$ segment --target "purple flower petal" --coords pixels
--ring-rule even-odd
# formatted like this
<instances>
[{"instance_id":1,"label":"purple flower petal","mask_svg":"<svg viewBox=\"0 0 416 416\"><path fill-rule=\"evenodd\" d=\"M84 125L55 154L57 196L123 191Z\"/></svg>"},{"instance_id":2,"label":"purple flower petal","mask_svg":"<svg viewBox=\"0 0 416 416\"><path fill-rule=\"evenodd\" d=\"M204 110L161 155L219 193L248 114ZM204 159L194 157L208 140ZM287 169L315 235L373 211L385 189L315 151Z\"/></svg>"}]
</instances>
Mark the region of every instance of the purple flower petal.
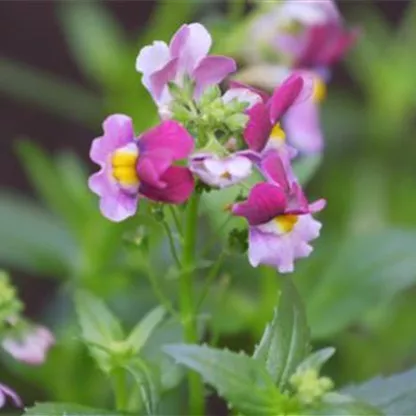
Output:
<instances>
[{"instance_id":1,"label":"purple flower petal","mask_svg":"<svg viewBox=\"0 0 416 416\"><path fill-rule=\"evenodd\" d=\"M184 23L179 29L173 36L169 46L171 57L176 58L174 57L179 57L183 49L190 34L190 29L188 25Z\"/></svg>"},{"instance_id":2,"label":"purple flower petal","mask_svg":"<svg viewBox=\"0 0 416 416\"><path fill-rule=\"evenodd\" d=\"M286 198L282 189L274 185L266 183L261 183L255 185L251 190L247 200L245 202L234 204L232 208L233 215L242 216L246 218L251 226L266 223L278 215L284 212L286 204Z\"/></svg>"},{"instance_id":3,"label":"purple flower petal","mask_svg":"<svg viewBox=\"0 0 416 416\"><path fill-rule=\"evenodd\" d=\"M237 69L234 59L223 56L208 56L201 60L201 61L193 72L192 76L196 83L195 97L198 97L202 93L205 88L219 83L225 79L228 75Z\"/></svg>"},{"instance_id":4,"label":"purple flower petal","mask_svg":"<svg viewBox=\"0 0 416 416\"><path fill-rule=\"evenodd\" d=\"M187 168L175 166L171 166L160 179L165 183L165 187L162 189L154 187L144 182L140 188L140 192L145 196L150 199L157 201L178 204L185 202L193 192L194 182L192 174Z\"/></svg>"},{"instance_id":5,"label":"purple flower petal","mask_svg":"<svg viewBox=\"0 0 416 416\"><path fill-rule=\"evenodd\" d=\"M274 150L268 150L265 154L261 162L261 168L262 172L269 181L273 182L277 185L281 187L284 192L289 192L290 187L286 170L284 164L278 151Z\"/></svg>"},{"instance_id":6,"label":"purple flower petal","mask_svg":"<svg viewBox=\"0 0 416 416\"><path fill-rule=\"evenodd\" d=\"M249 116L249 120L246 125L244 132L244 138L250 150L258 152L262 150L265 146L269 137L272 127L270 120L269 113L267 106L263 103L258 103L251 108L247 110L247 115Z\"/></svg>"},{"instance_id":7,"label":"purple flower petal","mask_svg":"<svg viewBox=\"0 0 416 416\"><path fill-rule=\"evenodd\" d=\"M160 102L164 91L167 86L168 82L172 81L175 79L178 69L178 58L173 58L161 69L152 73L150 77L150 81L151 91L150 91L156 102Z\"/></svg>"},{"instance_id":8,"label":"purple flower petal","mask_svg":"<svg viewBox=\"0 0 416 416\"><path fill-rule=\"evenodd\" d=\"M13 402L16 407L23 407L23 405L22 401L18 395L11 389L5 385L4 384L0 384L0 408L1 408L5 405L7 396L11 398Z\"/></svg>"},{"instance_id":9,"label":"purple flower petal","mask_svg":"<svg viewBox=\"0 0 416 416\"><path fill-rule=\"evenodd\" d=\"M270 98L269 94L266 92L262 90L243 83L233 80L232 79L229 83L229 89L246 89L260 96L261 97L263 102L266 103Z\"/></svg>"},{"instance_id":10,"label":"purple flower petal","mask_svg":"<svg viewBox=\"0 0 416 416\"><path fill-rule=\"evenodd\" d=\"M121 190L114 194L106 194L101 197L100 202L100 210L105 217L115 222L119 222L124 220L132 216L136 213L138 201L138 195L130 195L125 192Z\"/></svg>"}]
</instances>

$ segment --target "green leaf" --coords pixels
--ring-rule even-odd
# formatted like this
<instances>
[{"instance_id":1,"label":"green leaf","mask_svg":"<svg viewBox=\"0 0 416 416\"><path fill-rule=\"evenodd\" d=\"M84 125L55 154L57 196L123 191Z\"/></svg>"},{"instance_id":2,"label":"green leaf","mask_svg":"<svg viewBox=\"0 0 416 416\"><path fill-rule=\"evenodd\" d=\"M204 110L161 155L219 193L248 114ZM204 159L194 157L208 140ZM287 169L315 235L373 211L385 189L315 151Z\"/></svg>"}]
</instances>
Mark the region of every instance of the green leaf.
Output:
<instances>
[{"instance_id":1,"label":"green leaf","mask_svg":"<svg viewBox=\"0 0 416 416\"><path fill-rule=\"evenodd\" d=\"M306 185L317 171L322 161L322 154L314 154L302 156L302 157L294 162L293 168L296 175L299 181L302 185Z\"/></svg>"},{"instance_id":2,"label":"green leaf","mask_svg":"<svg viewBox=\"0 0 416 416\"><path fill-rule=\"evenodd\" d=\"M88 2L64 2L60 4L58 9L59 15L66 38L73 55L77 61L80 68L84 70L87 75L106 86L117 86L120 80L120 75L124 70L124 64L127 53L127 42L121 27L115 18L111 14L104 3L95 1ZM134 71L134 60L131 64L132 71Z\"/></svg>"},{"instance_id":3,"label":"green leaf","mask_svg":"<svg viewBox=\"0 0 416 416\"><path fill-rule=\"evenodd\" d=\"M159 381L160 380L160 376L156 367L144 362L145 361L137 359L132 361L125 366L126 370L132 375L140 390L147 415L154 415L158 406L161 388Z\"/></svg>"},{"instance_id":4,"label":"green leaf","mask_svg":"<svg viewBox=\"0 0 416 416\"><path fill-rule=\"evenodd\" d=\"M86 343L92 355L96 360L101 369L106 373L110 371L112 366L109 355L103 350L93 345L94 344L101 346L105 349L110 347L112 343L123 340L123 331L119 322L113 314L100 299L85 291L77 291L75 299L75 304L83 339Z\"/></svg>"},{"instance_id":5,"label":"green leaf","mask_svg":"<svg viewBox=\"0 0 416 416\"><path fill-rule=\"evenodd\" d=\"M335 352L335 348L329 347L314 352L307 357L306 359L301 362L297 368L296 372L301 372L305 371L309 369L313 369L319 372L324 364L333 356Z\"/></svg>"},{"instance_id":6,"label":"green leaf","mask_svg":"<svg viewBox=\"0 0 416 416\"><path fill-rule=\"evenodd\" d=\"M328 264L321 278L315 284L307 297L307 309L312 335L316 338L325 338L339 332L355 321L359 320L364 314L379 305L387 303L398 293L413 285L416 281L416 258L414 254L414 248L416 244L416 232L409 230L385 229L378 232L369 234L352 236L345 240L332 250L335 255Z\"/></svg>"},{"instance_id":7,"label":"green leaf","mask_svg":"<svg viewBox=\"0 0 416 416\"><path fill-rule=\"evenodd\" d=\"M254 358L259 361L264 363L270 375L279 388L283 390L290 377L295 371L298 366L306 356L309 350L309 330L307 323L303 304L291 279L286 277L282 281L280 297L278 306L275 310L272 322L267 326L262 338L254 353Z\"/></svg>"},{"instance_id":8,"label":"green leaf","mask_svg":"<svg viewBox=\"0 0 416 416\"><path fill-rule=\"evenodd\" d=\"M37 107L66 119L79 123L86 124L92 127L98 123L103 113L103 105L100 97L76 84L71 83L68 79L62 79L58 78L53 74L43 72L19 62L15 62L2 57L0 60L0 92L18 101Z\"/></svg>"},{"instance_id":9,"label":"green leaf","mask_svg":"<svg viewBox=\"0 0 416 416\"><path fill-rule=\"evenodd\" d=\"M59 220L30 200L24 197L0 191L0 227L3 244L0 244L0 262L4 265L29 272L42 274L47 276L61 278L69 275L78 255L77 248L73 240Z\"/></svg>"},{"instance_id":10,"label":"green leaf","mask_svg":"<svg viewBox=\"0 0 416 416\"><path fill-rule=\"evenodd\" d=\"M274 385L272 380L263 367L261 363L243 354L239 354L226 350L218 350L203 346L197 346L181 344L165 346L164 351L171 356L179 363L199 373L205 381L215 387L218 393L228 401L233 407L247 416L270 415L276 415L286 403L286 397L280 394Z\"/></svg>"},{"instance_id":11,"label":"green leaf","mask_svg":"<svg viewBox=\"0 0 416 416\"><path fill-rule=\"evenodd\" d=\"M155 308L146 315L136 326L132 331L128 337L127 342L131 347L134 352L139 352L148 340L151 335L155 329L161 322L166 312L163 307L160 306Z\"/></svg>"},{"instance_id":12,"label":"green leaf","mask_svg":"<svg viewBox=\"0 0 416 416\"><path fill-rule=\"evenodd\" d=\"M383 416L383 413L378 409L364 402L357 401L351 397L345 396L335 393L328 393L319 404L304 409L302 414L306 415L327 416Z\"/></svg>"},{"instance_id":13,"label":"green leaf","mask_svg":"<svg viewBox=\"0 0 416 416\"><path fill-rule=\"evenodd\" d=\"M386 377L380 376L361 384L348 386L342 390L342 392L379 408L387 416L407 415L411 416L416 414L416 368L406 372Z\"/></svg>"},{"instance_id":14,"label":"green leaf","mask_svg":"<svg viewBox=\"0 0 416 416\"><path fill-rule=\"evenodd\" d=\"M89 415L94 416L102 415L117 416L126 415L126 413L122 413L108 410L96 409L91 408L83 406L77 404L67 403L56 403L48 402L46 403L36 403L34 407L26 408L24 414L30 416L85 416Z\"/></svg>"}]
</instances>

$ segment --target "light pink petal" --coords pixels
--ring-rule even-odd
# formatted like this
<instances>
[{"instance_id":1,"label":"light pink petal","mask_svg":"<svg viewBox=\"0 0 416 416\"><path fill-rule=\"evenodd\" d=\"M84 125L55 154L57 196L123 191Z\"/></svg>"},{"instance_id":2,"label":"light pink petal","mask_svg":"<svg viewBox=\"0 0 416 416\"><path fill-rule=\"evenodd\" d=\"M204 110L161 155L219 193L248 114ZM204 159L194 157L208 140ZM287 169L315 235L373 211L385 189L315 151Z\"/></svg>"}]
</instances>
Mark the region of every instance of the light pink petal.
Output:
<instances>
[{"instance_id":1,"label":"light pink petal","mask_svg":"<svg viewBox=\"0 0 416 416\"><path fill-rule=\"evenodd\" d=\"M138 201L138 195L130 195L121 190L114 194L107 194L100 198L100 210L103 215L110 220L115 222L119 222L124 220L132 216L136 213Z\"/></svg>"},{"instance_id":2,"label":"light pink petal","mask_svg":"<svg viewBox=\"0 0 416 416\"><path fill-rule=\"evenodd\" d=\"M252 107L256 104L263 101L261 97L257 94L248 89L242 88L231 88L225 92L225 93L222 97L223 102L227 104L234 100L242 103L244 102L249 104L248 108Z\"/></svg>"},{"instance_id":3,"label":"light pink petal","mask_svg":"<svg viewBox=\"0 0 416 416\"><path fill-rule=\"evenodd\" d=\"M160 179L167 185L162 189L153 187L147 184L143 184L140 189L141 193L148 198L157 201L178 204L180 204L186 201L192 193L194 188L194 182L192 174L187 168L175 166L171 166Z\"/></svg>"},{"instance_id":4,"label":"light pink petal","mask_svg":"<svg viewBox=\"0 0 416 416\"><path fill-rule=\"evenodd\" d=\"M233 214L237 216L242 216L246 218L251 226L266 223L278 215L284 212L286 205L286 198L284 192L278 187L274 185L266 183L261 183L255 185L251 190L247 200L233 205L232 210Z\"/></svg>"},{"instance_id":5,"label":"light pink petal","mask_svg":"<svg viewBox=\"0 0 416 416\"><path fill-rule=\"evenodd\" d=\"M4 384L0 384L0 408L3 407L6 401L6 396L9 396L12 400L15 406L18 407L23 407L23 405L22 401L18 395L11 389L5 385Z\"/></svg>"},{"instance_id":6,"label":"light pink petal","mask_svg":"<svg viewBox=\"0 0 416 416\"><path fill-rule=\"evenodd\" d=\"M258 152L262 150L265 146L269 138L272 127L272 125L270 121L269 112L265 104L263 103L258 103L251 108L247 110L247 114L249 117L249 121L248 121L244 131L244 138L250 150Z\"/></svg>"},{"instance_id":7,"label":"light pink petal","mask_svg":"<svg viewBox=\"0 0 416 416\"><path fill-rule=\"evenodd\" d=\"M189 25L185 24L183 24L173 36L169 46L170 53L172 57L179 57L184 47L185 46L190 34L190 30Z\"/></svg>"},{"instance_id":8,"label":"light pink petal","mask_svg":"<svg viewBox=\"0 0 416 416\"><path fill-rule=\"evenodd\" d=\"M262 90L243 83L233 80L232 79L229 83L229 88L230 90L237 89L246 89L257 95L261 97L262 100L265 104L270 98L270 97L268 93Z\"/></svg>"},{"instance_id":9,"label":"light pink petal","mask_svg":"<svg viewBox=\"0 0 416 416\"><path fill-rule=\"evenodd\" d=\"M321 211L326 207L327 203L328 202L324 199L320 199L310 204L309 205L309 212L312 213L316 213Z\"/></svg>"},{"instance_id":10,"label":"light pink petal","mask_svg":"<svg viewBox=\"0 0 416 416\"><path fill-rule=\"evenodd\" d=\"M173 160L178 160L187 158L194 149L194 139L182 125L175 121L171 120L167 120L144 133L139 139L140 152L149 157L151 152L164 150L170 154Z\"/></svg>"},{"instance_id":11,"label":"light pink petal","mask_svg":"<svg viewBox=\"0 0 416 416\"><path fill-rule=\"evenodd\" d=\"M116 149L134 141L134 133L132 119L126 115L120 114L114 114L107 117L103 123L103 128L104 132L103 136L93 140L90 152L90 159L102 167L107 161L110 154Z\"/></svg>"},{"instance_id":12,"label":"light pink petal","mask_svg":"<svg viewBox=\"0 0 416 416\"><path fill-rule=\"evenodd\" d=\"M162 95L169 82L174 80L176 76L178 69L178 58L174 58L166 63L166 65L159 70L152 73L150 79L151 93L156 102L162 102Z\"/></svg>"},{"instance_id":13,"label":"light pink petal","mask_svg":"<svg viewBox=\"0 0 416 416\"><path fill-rule=\"evenodd\" d=\"M309 213L305 215L301 215L298 217L298 221L295 226L293 230L293 234L295 238L299 241L309 242L319 237L321 228L322 228L322 224L318 221L313 218Z\"/></svg>"},{"instance_id":14,"label":"light pink petal","mask_svg":"<svg viewBox=\"0 0 416 416\"><path fill-rule=\"evenodd\" d=\"M203 58L206 57L211 47L212 41L211 36L205 27L198 23L193 23L188 25L189 33L184 44L180 48L175 45L175 49L180 49L179 58L179 67L184 70L189 74L193 72Z\"/></svg>"},{"instance_id":15,"label":"light pink petal","mask_svg":"<svg viewBox=\"0 0 416 416\"><path fill-rule=\"evenodd\" d=\"M313 153L322 151L324 145L320 122L319 111L319 105L310 99L291 107L284 117L283 120L283 127L287 135L288 141L298 150L303 153Z\"/></svg>"},{"instance_id":16,"label":"light pink petal","mask_svg":"<svg viewBox=\"0 0 416 416\"><path fill-rule=\"evenodd\" d=\"M237 67L235 61L231 58L223 56L209 56L204 58L203 58L193 72L192 77L196 83L195 95L198 97L206 88L212 85L218 84L224 80L230 73L235 72Z\"/></svg>"},{"instance_id":17,"label":"light pink petal","mask_svg":"<svg viewBox=\"0 0 416 416\"><path fill-rule=\"evenodd\" d=\"M137 57L136 62L136 70L142 73L146 76L148 76L152 73L159 70L165 66L171 58L169 49L166 43L161 41L155 41L152 45L146 46L142 48Z\"/></svg>"}]
</instances>

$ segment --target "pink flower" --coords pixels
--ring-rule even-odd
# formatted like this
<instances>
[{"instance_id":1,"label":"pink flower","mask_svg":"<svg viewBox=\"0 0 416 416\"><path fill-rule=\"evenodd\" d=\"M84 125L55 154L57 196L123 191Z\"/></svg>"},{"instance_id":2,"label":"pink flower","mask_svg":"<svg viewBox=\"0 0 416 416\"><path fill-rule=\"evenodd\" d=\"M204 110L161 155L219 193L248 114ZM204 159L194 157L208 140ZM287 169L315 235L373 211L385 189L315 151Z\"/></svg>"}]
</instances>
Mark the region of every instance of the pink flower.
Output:
<instances>
[{"instance_id":1,"label":"pink flower","mask_svg":"<svg viewBox=\"0 0 416 416\"><path fill-rule=\"evenodd\" d=\"M238 154L236 154L222 159L215 155L207 154L202 154L196 155L191 159L190 166L191 171L197 175L203 182L213 187L224 188L233 185L242 181L250 176L252 172L252 163L250 159Z\"/></svg>"},{"instance_id":2,"label":"pink flower","mask_svg":"<svg viewBox=\"0 0 416 416\"><path fill-rule=\"evenodd\" d=\"M89 188L100 197L100 209L103 215L113 221L121 221L135 214L140 195L156 201L172 203L182 203L189 197L193 190L193 177L188 168L172 165L176 161L187 158L192 151L194 146L193 138L189 134L180 124L174 121L166 121L136 138L134 134L132 120L124 115L116 114L108 117L103 124L104 135L94 140L91 147L90 158L101 167L100 171L92 175L89 180Z\"/></svg>"},{"instance_id":3,"label":"pink flower","mask_svg":"<svg viewBox=\"0 0 416 416\"><path fill-rule=\"evenodd\" d=\"M246 140L253 149L253 143L259 143L254 145L254 149L269 147L280 148L285 141L286 136L289 144L302 153L308 154L322 151L323 147L323 137L320 124L319 109L319 103L323 98L325 90L325 85L320 77L310 71L296 71L288 79L287 75L281 82L280 87L276 89L271 99L265 92L235 82L231 84L233 87L230 91L243 91L245 87L250 89L250 96L251 102L255 101L253 95L257 97L256 106L251 106L249 112L250 120L245 132ZM278 96L277 92L294 77L299 77L304 80L303 90L295 101L280 115L282 130L279 124L272 129L273 124L268 122L267 117L267 108L268 104L274 97ZM257 103L263 103L261 106Z\"/></svg>"},{"instance_id":4,"label":"pink flower","mask_svg":"<svg viewBox=\"0 0 416 416\"><path fill-rule=\"evenodd\" d=\"M274 42L275 48L285 54L292 62L292 67L299 68L313 68L328 67L336 63L356 41L359 31L345 29L339 12L333 0L310 0L302 2L295 0L287 0L278 11L277 20L279 29Z\"/></svg>"},{"instance_id":5,"label":"pink flower","mask_svg":"<svg viewBox=\"0 0 416 416\"><path fill-rule=\"evenodd\" d=\"M7 397L10 397L16 407L23 407L23 404L19 396L11 389L5 385L4 384L0 384L0 408L4 407L6 403Z\"/></svg>"},{"instance_id":6,"label":"pink flower","mask_svg":"<svg viewBox=\"0 0 416 416\"><path fill-rule=\"evenodd\" d=\"M252 188L246 201L234 204L232 208L233 215L245 217L249 224L249 247L248 252L250 264L254 267L263 264L274 266L282 273L293 272L295 259L309 256L312 251L312 247L308 243L319 236L321 225L318 221L314 220L311 214L323 209L325 205L325 200L319 200L312 204L308 203L299 185L287 175L283 162L277 151L271 150L264 157L261 163L261 168L268 182L257 184Z\"/></svg>"},{"instance_id":7,"label":"pink flower","mask_svg":"<svg viewBox=\"0 0 416 416\"><path fill-rule=\"evenodd\" d=\"M195 82L195 98L199 97L206 87L220 83L226 76L236 70L236 65L233 59L223 56L208 56L212 41L211 36L204 26L198 23L184 24L174 35L169 45L161 41L157 41L141 50L136 61L136 70L143 74L142 81L163 113L172 99L168 89L168 82L172 81L181 86L186 75Z\"/></svg>"},{"instance_id":8,"label":"pink flower","mask_svg":"<svg viewBox=\"0 0 416 416\"><path fill-rule=\"evenodd\" d=\"M39 365L44 363L48 351L55 344L55 339L52 333L46 328L42 326L33 326L18 338L7 338L2 341L2 347L17 360L32 365Z\"/></svg>"}]
</instances>

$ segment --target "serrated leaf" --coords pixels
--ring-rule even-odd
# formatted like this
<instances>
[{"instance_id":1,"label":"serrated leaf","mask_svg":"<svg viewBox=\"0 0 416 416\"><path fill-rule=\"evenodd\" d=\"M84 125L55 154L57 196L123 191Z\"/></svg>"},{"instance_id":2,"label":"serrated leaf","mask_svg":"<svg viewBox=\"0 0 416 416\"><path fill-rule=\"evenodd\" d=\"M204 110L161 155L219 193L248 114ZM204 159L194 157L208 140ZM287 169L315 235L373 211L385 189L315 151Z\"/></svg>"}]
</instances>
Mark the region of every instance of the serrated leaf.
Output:
<instances>
[{"instance_id":1,"label":"serrated leaf","mask_svg":"<svg viewBox=\"0 0 416 416\"><path fill-rule=\"evenodd\" d=\"M79 323L82 332L82 336L88 347L92 355L96 360L101 369L105 372L109 372L111 368L108 354L104 351L90 344L96 344L106 348L114 341L119 341L123 339L123 331L119 322L113 314L107 307L102 300L85 291L77 291L75 299L75 305Z\"/></svg>"},{"instance_id":2,"label":"serrated leaf","mask_svg":"<svg viewBox=\"0 0 416 416\"><path fill-rule=\"evenodd\" d=\"M416 368L406 372L386 377L380 376L365 382L361 384L348 386L342 390L342 392L379 408L385 415L389 416L406 415L410 416L416 414Z\"/></svg>"},{"instance_id":3,"label":"serrated leaf","mask_svg":"<svg viewBox=\"0 0 416 416\"><path fill-rule=\"evenodd\" d=\"M342 242L339 247L332 249L336 254L326 265L321 277L308 294L307 301L307 313L313 336L317 338L326 338L340 331L353 322L359 320L364 313L377 306L388 302L398 293L415 284L416 280L416 258L414 254L414 248L416 244L416 232L411 230L385 229L375 233L352 236Z\"/></svg>"},{"instance_id":4,"label":"serrated leaf","mask_svg":"<svg viewBox=\"0 0 416 416\"><path fill-rule=\"evenodd\" d=\"M335 352L335 348L329 347L314 352L307 357L306 359L301 362L297 368L296 372L301 372L305 371L309 369L313 369L319 372L324 364L333 356Z\"/></svg>"},{"instance_id":5,"label":"serrated leaf","mask_svg":"<svg viewBox=\"0 0 416 416\"><path fill-rule=\"evenodd\" d=\"M275 310L273 320L267 327L260 342L253 355L254 359L264 363L273 380L281 390L284 388L290 377L295 371L297 367L306 356L309 350L309 330L306 319L305 311L301 300L291 279L283 277L282 281L280 297L278 306Z\"/></svg>"},{"instance_id":6,"label":"serrated leaf","mask_svg":"<svg viewBox=\"0 0 416 416\"><path fill-rule=\"evenodd\" d=\"M159 400L161 387L159 382L160 378L159 372L157 368L141 360L136 359L130 362L125 368L133 377L140 390L147 415L155 415Z\"/></svg>"},{"instance_id":7,"label":"serrated leaf","mask_svg":"<svg viewBox=\"0 0 416 416\"><path fill-rule=\"evenodd\" d=\"M304 415L325 416L383 416L383 413L378 409L364 402L358 401L350 397L334 393L327 393L319 404L303 409Z\"/></svg>"},{"instance_id":8,"label":"serrated leaf","mask_svg":"<svg viewBox=\"0 0 416 416\"><path fill-rule=\"evenodd\" d=\"M243 354L238 354L230 351L213 349L206 346L198 346L181 344L165 346L164 351L172 357L179 363L199 373L203 379L217 390L218 394L225 398L233 407L247 416L270 415L276 415L281 407L284 398L276 388L272 380L263 367L261 363Z\"/></svg>"},{"instance_id":9,"label":"serrated leaf","mask_svg":"<svg viewBox=\"0 0 416 416\"><path fill-rule=\"evenodd\" d=\"M127 340L128 344L132 347L133 352L139 352L145 344L155 329L161 322L166 312L163 307L160 306L155 308L146 315L144 317L135 327L130 334Z\"/></svg>"},{"instance_id":10,"label":"serrated leaf","mask_svg":"<svg viewBox=\"0 0 416 416\"><path fill-rule=\"evenodd\" d=\"M0 225L2 241L0 245L0 262L4 265L29 272L42 274L47 276L61 278L71 274L78 255L78 251L75 243L61 222L51 214L29 199L12 193L0 192Z\"/></svg>"},{"instance_id":11,"label":"serrated leaf","mask_svg":"<svg viewBox=\"0 0 416 416\"><path fill-rule=\"evenodd\" d=\"M108 410L96 409L75 404L69 403L56 403L48 402L46 403L36 403L34 407L29 408L25 409L25 415L32 416L90 416L102 416L100 415L117 416L126 415L126 413L122 413Z\"/></svg>"}]
</instances>

